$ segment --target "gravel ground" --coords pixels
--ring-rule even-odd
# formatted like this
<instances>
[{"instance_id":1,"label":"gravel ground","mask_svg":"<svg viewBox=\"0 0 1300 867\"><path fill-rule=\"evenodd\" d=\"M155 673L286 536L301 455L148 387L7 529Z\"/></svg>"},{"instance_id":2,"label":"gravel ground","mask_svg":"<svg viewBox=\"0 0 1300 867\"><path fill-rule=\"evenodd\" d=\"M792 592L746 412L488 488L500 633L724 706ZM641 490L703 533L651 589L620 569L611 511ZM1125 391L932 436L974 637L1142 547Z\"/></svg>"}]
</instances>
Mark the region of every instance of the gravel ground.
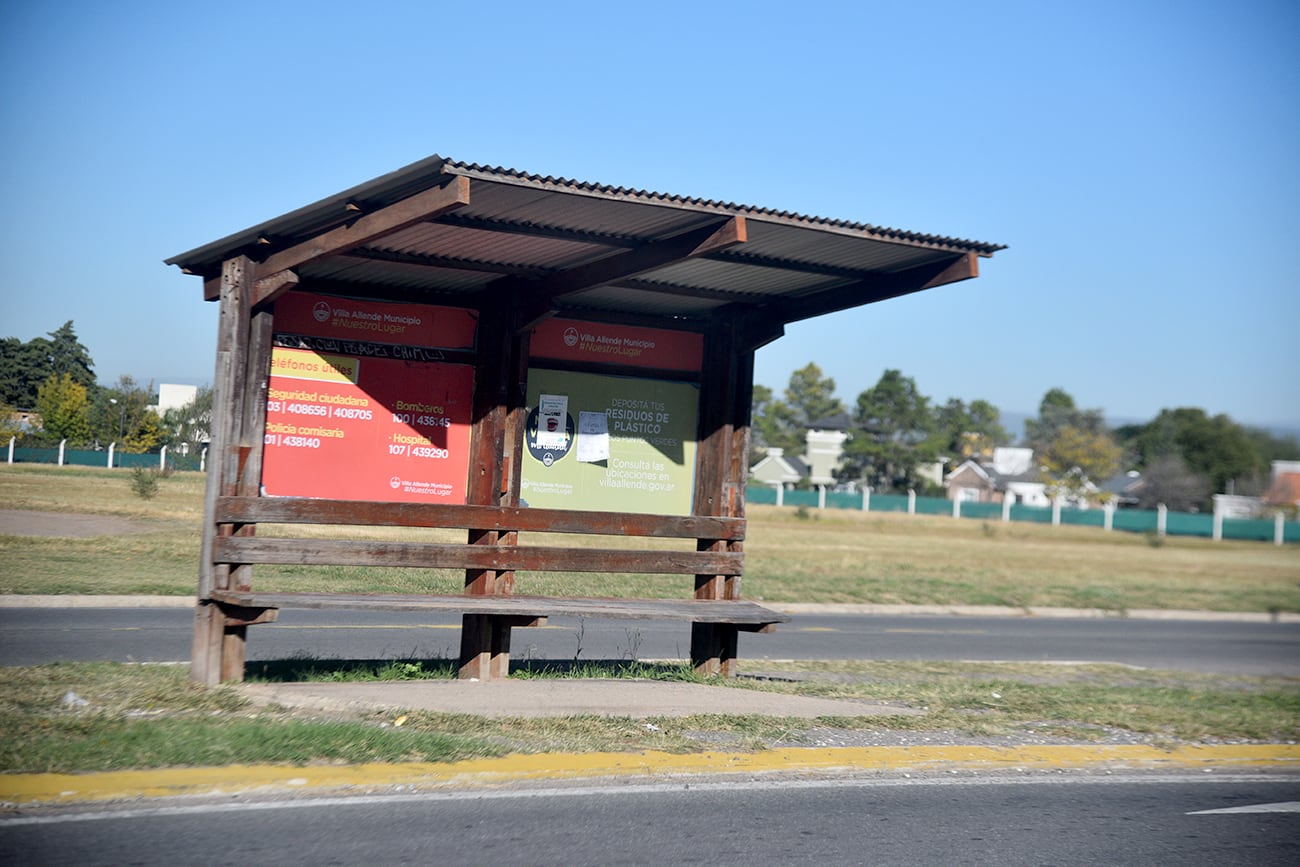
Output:
<instances>
[{"instance_id":1,"label":"gravel ground","mask_svg":"<svg viewBox=\"0 0 1300 867\"><path fill-rule=\"evenodd\" d=\"M20 510L0 509L0 535L9 535L78 538L88 538L104 535L119 535L129 533L145 533L157 529L157 525L151 521L113 516Z\"/></svg>"}]
</instances>

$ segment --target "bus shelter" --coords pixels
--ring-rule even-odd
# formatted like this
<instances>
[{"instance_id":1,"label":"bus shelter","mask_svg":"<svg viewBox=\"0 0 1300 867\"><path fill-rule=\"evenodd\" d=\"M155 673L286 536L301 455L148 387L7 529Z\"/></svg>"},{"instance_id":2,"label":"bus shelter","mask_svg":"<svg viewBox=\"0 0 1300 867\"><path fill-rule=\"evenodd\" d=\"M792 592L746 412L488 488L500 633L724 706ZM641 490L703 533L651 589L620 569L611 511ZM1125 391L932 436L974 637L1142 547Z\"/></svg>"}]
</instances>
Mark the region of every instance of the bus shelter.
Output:
<instances>
[{"instance_id":1,"label":"bus shelter","mask_svg":"<svg viewBox=\"0 0 1300 867\"><path fill-rule=\"evenodd\" d=\"M700 671L731 673L738 631L768 631L785 617L741 598L754 352L782 335L786 324L968 279L1000 246L759 208L542 176L435 156L166 261L202 279L204 299L220 304L213 418L191 676L206 683L242 679L248 628L295 606L462 611L460 675L485 679L508 673L510 631L559 615L676 619L691 623L691 658ZM258 564L377 566L464 570L464 585L453 593L339 593L324 583L308 594L253 587ZM526 575L536 572L682 575L682 599L616 599L528 593ZM556 534L680 539L694 550L554 544ZM465 532L463 543L379 540L347 528L449 528ZM308 525L331 526L329 537L283 531Z\"/></svg>"}]
</instances>

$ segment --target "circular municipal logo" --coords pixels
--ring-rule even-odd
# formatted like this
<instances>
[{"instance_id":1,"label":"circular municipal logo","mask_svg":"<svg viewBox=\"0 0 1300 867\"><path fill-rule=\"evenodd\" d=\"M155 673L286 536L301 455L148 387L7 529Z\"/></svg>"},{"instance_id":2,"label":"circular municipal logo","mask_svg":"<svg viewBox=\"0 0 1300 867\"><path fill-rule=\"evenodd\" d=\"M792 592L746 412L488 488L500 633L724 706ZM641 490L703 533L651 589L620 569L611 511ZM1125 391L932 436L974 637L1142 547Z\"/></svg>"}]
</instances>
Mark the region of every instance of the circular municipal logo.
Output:
<instances>
[{"instance_id":1,"label":"circular municipal logo","mask_svg":"<svg viewBox=\"0 0 1300 867\"><path fill-rule=\"evenodd\" d=\"M398 476L394 476L390 478L389 484L392 489L398 489L401 485L401 480Z\"/></svg>"},{"instance_id":2,"label":"circular municipal logo","mask_svg":"<svg viewBox=\"0 0 1300 867\"><path fill-rule=\"evenodd\" d=\"M579 333L577 329L571 326L566 329L563 333L563 340L566 346L573 347L578 343L579 337Z\"/></svg>"},{"instance_id":3,"label":"circular municipal logo","mask_svg":"<svg viewBox=\"0 0 1300 867\"><path fill-rule=\"evenodd\" d=\"M313 308L313 317L319 322L323 323L329 320L331 315L331 308L329 303L322 300L317 302Z\"/></svg>"}]
</instances>

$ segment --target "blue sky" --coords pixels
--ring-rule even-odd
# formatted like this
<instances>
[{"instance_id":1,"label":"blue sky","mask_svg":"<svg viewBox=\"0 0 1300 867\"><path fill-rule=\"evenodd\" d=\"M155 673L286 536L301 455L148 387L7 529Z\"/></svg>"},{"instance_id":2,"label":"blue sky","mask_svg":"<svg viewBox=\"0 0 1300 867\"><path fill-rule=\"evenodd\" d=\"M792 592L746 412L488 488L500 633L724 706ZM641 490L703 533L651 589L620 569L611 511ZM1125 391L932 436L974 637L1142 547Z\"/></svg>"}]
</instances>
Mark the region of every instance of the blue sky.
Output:
<instances>
[{"instance_id":1,"label":"blue sky","mask_svg":"<svg viewBox=\"0 0 1300 867\"><path fill-rule=\"evenodd\" d=\"M72 319L105 384L124 372L142 380L204 384L212 379L216 318L197 281L163 265L162 260L435 153L467 161L1010 245L983 265L980 279L798 324L759 354L755 380L780 392L794 369L817 362L849 405L888 368L899 368L936 401L987 399L1008 413L1033 412L1045 391L1056 386L1114 418L1149 419L1165 407L1199 406L1249 424L1300 425L1300 6L1292 2L745 3L233 2L206 4L14 0L0 11L0 170L7 199L0 225L0 335L29 340Z\"/></svg>"}]
</instances>

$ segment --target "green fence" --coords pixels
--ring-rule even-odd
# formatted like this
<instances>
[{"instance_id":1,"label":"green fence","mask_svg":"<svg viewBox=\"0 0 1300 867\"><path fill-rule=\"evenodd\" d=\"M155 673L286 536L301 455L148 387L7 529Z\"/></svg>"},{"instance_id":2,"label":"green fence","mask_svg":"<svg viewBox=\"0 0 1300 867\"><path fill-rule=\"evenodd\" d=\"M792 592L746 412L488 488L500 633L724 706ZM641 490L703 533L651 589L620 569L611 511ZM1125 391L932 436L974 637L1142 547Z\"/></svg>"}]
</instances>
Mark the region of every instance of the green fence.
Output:
<instances>
[{"instance_id":1,"label":"green fence","mask_svg":"<svg viewBox=\"0 0 1300 867\"><path fill-rule=\"evenodd\" d=\"M63 465L108 468L109 450L99 450L64 448L63 453ZM137 467L156 468L162 466L161 452L143 453L129 453L114 451L112 455L112 466L116 468L132 468ZM59 464L59 448L14 447L12 463L28 463ZM203 464L202 454L183 455L178 453L174 454L169 451L165 457L166 466L175 470L199 471ZM8 448L0 451L0 456L7 460Z\"/></svg>"},{"instance_id":2,"label":"green fence","mask_svg":"<svg viewBox=\"0 0 1300 867\"><path fill-rule=\"evenodd\" d=\"M866 509L873 512L909 512L909 498L912 512L921 515L952 515L953 505L947 498L883 494L870 494ZM1238 519L1226 518L1222 520L1221 537L1225 539L1271 542L1275 540L1276 525L1273 519ZM1215 534L1213 515L1166 512L1165 535L1211 537ZM1159 516L1156 510L1125 510L1113 512L1112 529L1125 532L1153 534L1159 532ZM1104 509L1061 508L1059 519L1060 525L1105 527ZM1010 521L1051 524L1053 520L1053 508L1013 504L1008 511ZM960 518L988 521L1002 520L1003 506L997 503L961 503ZM818 491L789 490L782 493L783 506L817 508L819 503ZM826 508L863 510L863 495L827 492L825 499ZM750 485L746 499L751 504L776 505L777 491L768 485ZM1283 523L1283 542L1300 544L1300 522L1292 521Z\"/></svg>"}]
</instances>

